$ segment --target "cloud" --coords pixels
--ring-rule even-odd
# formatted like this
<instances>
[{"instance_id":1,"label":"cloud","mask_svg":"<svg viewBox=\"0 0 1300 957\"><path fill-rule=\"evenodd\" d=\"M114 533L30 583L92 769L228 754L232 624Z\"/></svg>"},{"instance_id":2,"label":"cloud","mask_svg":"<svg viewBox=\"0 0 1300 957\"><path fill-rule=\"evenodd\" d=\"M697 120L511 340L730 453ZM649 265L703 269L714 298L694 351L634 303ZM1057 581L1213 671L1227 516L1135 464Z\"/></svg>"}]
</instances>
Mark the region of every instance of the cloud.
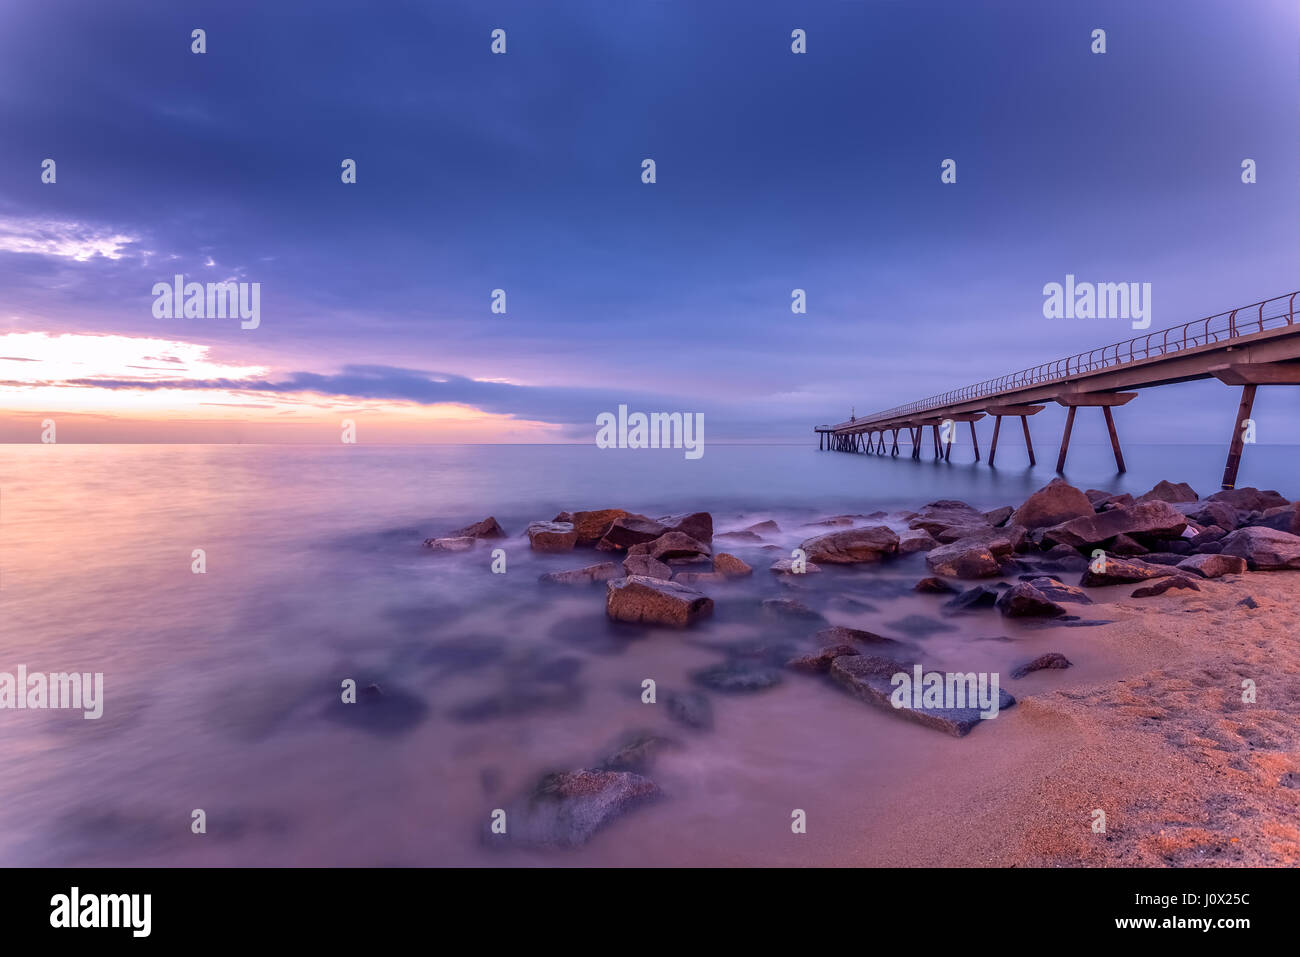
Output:
<instances>
[{"instance_id":1,"label":"cloud","mask_svg":"<svg viewBox=\"0 0 1300 957\"><path fill-rule=\"evenodd\" d=\"M97 255L116 261L123 257L125 247L138 241L138 237L113 230L81 223L34 219L0 218L0 252L42 255L84 262Z\"/></svg>"}]
</instances>

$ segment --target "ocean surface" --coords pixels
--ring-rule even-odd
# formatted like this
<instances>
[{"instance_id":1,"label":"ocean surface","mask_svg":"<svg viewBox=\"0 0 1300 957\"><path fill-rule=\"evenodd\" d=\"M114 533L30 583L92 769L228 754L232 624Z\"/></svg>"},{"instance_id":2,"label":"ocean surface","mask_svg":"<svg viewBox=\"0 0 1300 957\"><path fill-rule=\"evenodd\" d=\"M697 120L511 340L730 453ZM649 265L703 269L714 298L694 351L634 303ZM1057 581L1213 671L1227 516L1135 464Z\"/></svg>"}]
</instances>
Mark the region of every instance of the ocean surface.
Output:
<instances>
[{"instance_id":1,"label":"ocean surface","mask_svg":"<svg viewBox=\"0 0 1300 957\"><path fill-rule=\"evenodd\" d=\"M965 461L942 462L821 452L811 446L709 446L699 461L668 450L599 450L589 446L339 447L10 445L0 447L0 670L103 672L104 717L86 721L79 711L0 710L0 865L182 865L793 864L835 861L846 832L869 841L873 806L900 799L910 781L958 752L964 743L876 711L818 680L788 673L773 689L729 695L697 688L693 674L755 646L800 640L822 625L764 614L758 600L784 594L821 611L829 621L915 641L935 659L969 670L1002 670L1045 649L1036 631L1010 632L993 617L949 619L909 586L925 573L922 556L779 583L766 569L830 516L902 511L948 497L986 508L1017 503L1053 477L1054 454L1029 471L1021 448L1005 446L997 470ZM755 565L753 578L706 589L718 603L714 618L685 633L614 625L604 615L604 587L544 586L537 575L608 559L603 552L537 556L520 536L527 523L570 509L622 507L652 515L708 509L719 533L773 518L782 529L761 543L715 544ZM495 809L509 807L547 771L596 766L627 733L650 732L672 741L649 772L665 798L613 823L581 848L563 851L492 846L481 834ZM1067 478L1080 487L1143 492L1160 479L1189 482L1203 497L1219 488L1223 447L1128 447L1129 473L1116 477L1107 447L1073 447ZM1248 446L1239 483L1299 495L1294 447ZM647 677L660 691L706 690L712 713L711 729L682 726L639 695ZM511 537L461 554L432 555L420 542L492 514ZM383 689L381 709L339 704L344 678ZM790 840L792 808L806 809L819 826L806 842ZM507 573L491 573L490 549L506 548ZM193 810L206 813L206 834L191 833ZM206 554L206 573L191 572L195 548Z\"/></svg>"}]
</instances>

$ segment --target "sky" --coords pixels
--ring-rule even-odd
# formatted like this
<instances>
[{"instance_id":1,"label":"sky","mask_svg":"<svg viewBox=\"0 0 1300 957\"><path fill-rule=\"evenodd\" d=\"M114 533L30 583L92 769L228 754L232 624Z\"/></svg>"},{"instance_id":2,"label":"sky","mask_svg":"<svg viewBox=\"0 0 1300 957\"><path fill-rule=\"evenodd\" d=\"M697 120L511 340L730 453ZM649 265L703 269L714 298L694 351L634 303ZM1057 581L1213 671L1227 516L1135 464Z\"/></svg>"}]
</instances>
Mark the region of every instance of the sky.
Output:
<instances>
[{"instance_id":1,"label":"sky","mask_svg":"<svg viewBox=\"0 0 1300 957\"><path fill-rule=\"evenodd\" d=\"M704 413L709 441L816 442L812 429L1135 335L1126 319L1045 319L1043 285L1065 280L1151 283L1152 328L1168 327L1300 288L1300 5L1291 0L941 3L924 0L619 0L256 3L11 0L0 6L0 442L39 442L44 420L57 421L59 442L336 442L345 417L371 442L593 442L597 415L618 409ZM1116 415L1128 442L1227 441L1238 396L1213 380L1146 391ZM259 283L259 321L156 316L154 285L185 281ZM1300 442L1300 391L1265 388L1255 406L1260 443ZM1081 415L1075 440L1104 440L1100 416ZM806 290L807 314L791 312L792 289ZM1242 183L1242 159L1255 160L1257 183ZM956 183L940 182L943 160L956 160ZM206 30L206 53L191 52L193 29ZM792 30L805 30L807 53L792 53ZM356 160L356 183L341 182L343 160ZM491 52L494 29L505 30L506 53ZM1106 53L1091 52L1096 28L1106 30ZM56 160L56 182L42 182L43 160ZM655 160L656 182L642 182L644 159ZM491 311L495 289L505 290L505 314Z\"/></svg>"}]
</instances>

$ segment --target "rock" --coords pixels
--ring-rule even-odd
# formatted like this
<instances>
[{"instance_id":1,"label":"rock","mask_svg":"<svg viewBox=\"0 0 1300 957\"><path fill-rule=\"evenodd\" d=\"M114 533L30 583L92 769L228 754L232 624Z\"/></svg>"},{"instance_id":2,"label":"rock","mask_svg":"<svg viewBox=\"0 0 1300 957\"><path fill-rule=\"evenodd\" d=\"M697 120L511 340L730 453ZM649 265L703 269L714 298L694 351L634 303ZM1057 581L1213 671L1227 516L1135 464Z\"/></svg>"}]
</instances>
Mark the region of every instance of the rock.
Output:
<instances>
[{"instance_id":1,"label":"rock","mask_svg":"<svg viewBox=\"0 0 1300 957\"><path fill-rule=\"evenodd\" d=\"M1163 501L1169 503L1197 502L1200 496L1186 483L1171 483L1163 479L1155 485L1151 490L1137 497L1137 502L1156 501Z\"/></svg>"},{"instance_id":2,"label":"rock","mask_svg":"<svg viewBox=\"0 0 1300 957\"><path fill-rule=\"evenodd\" d=\"M1269 509L1289 504L1288 500L1273 490L1262 491L1252 487L1248 487L1217 492L1208 496L1207 500L1211 502L1221 502L1240 511L1248 511L1263 512Z\"/></svg>"},{"instance_id":3,"label":"rock","mask_svg":"<svg viewBox=\"0 0 1300 957\"><path fill-rule=\"evenodd\" d=\"M809 539L800 546L805 553L809 562L838 564L878 562L885 556L898 552L899 536L886 526L867 526L860 528L830 533Z\"/></svg>"},{"instance_id":4,"label":"rock","mask_svg":"<svg viewBox=\"0 0 1300 957\"><path fill-rule=\"evenodd\" d=\"M1159 552L1189 555L1194 551L1190 539L1182 538L1176 539L1163 539L1154 541L1152 551Z\"/></svg>"},{"instance_id":5,"label":"rock","mask_svg":"<svg viewBox=\"0 0 1300 957\"><path fill-rule=\"evenodd\" d=\"M546 775L528 796L512 805L506 813L507 833L491 834L490 825L485 825L484 841L489 844L502 843L538 846L572 847L584 844L601 828L631 810L661 797L660 789L648 778L626 771L585 769Z\"/></svg>"},{"instance_id":6,"label":"rock","mask_svg":"<svg viewBox=\"0 0 1300 957\"><path fill-rule=\"evenodd\" d=\"M664 562L671 562L675 559L706 557L711 554L710 546L704 544L679 531L670 531L644 546L650 556Z\"/></svg>"},{"instance_id":7,"label":"rock","mask_svg":"<svg viewBox=\"0 0 1300 957\"><path fill-rule=\"evenodd\" d=\"M1107 551L1120 556L1134 556L1146 554L1149 550L1128 536L1121 533L1105 545Z\"/></svg>"},{"instance_id":8,"label":"rock","mask_svg":"<svg viewBox=\"0 0 1300 957\"><path fill-rule=\"evenodd\" d=\"M642 774L650 770L660 753L676 745L672 740L647 731L637 731L625 734L615 743L610 753L601 763L598 769L608 771L624 771Z\"/></svg>"},{"instance_id":9,"label":"rock","mask_svg":"<svg viewBox=\"0 0 1300 957\"><path fill-rule=\"evenodd\" d=\"M711 702L706 694L696 691L684 691L682 692L670 692L664 696L664 701L669 717L680 724L699 730L710 730L713 725L713 716Z\"/></svg>"},{"instance_id":10,"label":"rock","mask_svg":"<svg viewBox=\"0 0 1300 957\"><path fill-rule=\"evenodd\" d=\"M711 571L707 572L691 572L678 572L673 575L672 580L681 584L693 587L701 585L720 584L729 581L728 577L718 572Z\"/></svg>"},{"instance_id":11,"label":"rock","mask_svg":"<svg viewBox=\"0 0 1300 957\"><path fill-rule=\"evenodd\" d=\"M1044 533L1044 540L1056 544L1064 544L1076 548L1086 548L1114 538L1119 535L1165 537L1179 536L1187 526L1187 519L1169 504L1161 501L1150 501L1074 519L1047 529Z\"/></svg>"},{"instance_id":12,"label":"rock","mask_svg":"<svg viewBox=\"0 0 1300 957\"><path fill-rule=\"evenodd\" d=\"M578 569L547 573L539 576L539 581L544 583L563 584L591 584L597 582L602 582L623 577L626 573L622 566L614 562L605 562Z\"/></svg>"},{"instance_id":13,"label":"rock","mask_svg":"<svg viewBox=\"0 0 1300 957\"><path fill-rule=\"evenodd\" d=\"M1195 591L1200 591L1199 586L1191 578L1181 575L1163 578L1149 585L1141 586L1132 592L1131 597L1136 598L1154 597L1173 589L1183 589Z\"/></svg>"},{"instance_id":14,"label":"rock","mask_svg":"<svg viewBox=\"0 0 1300 957\"><path fill-rule=\"evenodd\" d=\"M975 586L962 592L944 604L945 608L957 611L966 611L994 607L1000 595L999 590L985 586Z\"/></svg>"},{"instance_id":15,"label":"rock","mask_svg":"<svg viewBox=\"0 0 1300 957\"><path fill-rule=\"evenodd\" d=\"M1203 526L1217 526L1232 532L1240 523L1238 510L1227 503L1211 500L1195 503L1178 503L1174 506L1192 520Z\"/></svg>"},{"instance_id":16,"label":"rock","mask_svg":"<svg viewBox=\"0 0 1300 957\"><path fill-rule=\"evenodd\" d=\"M1300 568L1300 536L1267 527L1250 526L1234 530L1222 540L1222 555L1234 555L1245 559L1249 568L1253 570L1276 570Z\"/></svg>"},{"instance_id":17,"label":"rock","mask_svg":"<svg viewBox=\"0 0 1300 957\"><path fill-rule=\"evenodd\" d=\"M742 530L717 534L714 538L721 539L726 539L729 541L752 542L763 542L762 536L747 530Z\"/></svg>"},{"instance_id":18,"label":"rock","mask_svg":"<svg viewBox=\"0 0 1300 957\"><path fill-rule=\"evenodd\" d=\"M476 539L468 536L428 539L423 542L423 546L435 552L446 553L467 551L474 547Z\"/></svg>"},{"instance_id":19,"label":"rock","mask_svg":"<svg viewBox=\"0 0 1300 957\"><path fill-rule=\"evenodd\" d=\"M865 655L840 657L834 660L829 671L831 678L862 700L900 716L959 737L967 734L983 720L978 707L914 709L910 707L894 708L891 700L895 687L891 679L893 673L882 673L881 663ZM999 712L1014 705L1016 699L999 688ZM911 673L910 666L891 663L899 671Z\"/></svg>"},{"instance_id":20,"label":"rock","mask_svg":"<svg viewBox=\"0 0 1300 957\"><path fill-rule=\"evenodd\" d=\"M608 551L625 551L633 545L651 542L665 534L669 529L660 523L638 515L627 515L613 521L596 545L598 549Z\"/></svg>"},{"instance_id":21,"label":"rock","mask_svg":"<svg viewBox=\"0 0 1300 957\"><path fill-rule=\"evenodd\" d=\"M428 707L424 700L414 694L394 685L381 686L377 683L369 682L363 685L358 681L359 688L354 703L344 703L339 695L334 695L324 713L327 718L372 735L383 737L396 737L411 731L426 719Z\"/></svg>"},{"instance_id":22,"label":"rock","mask_svg":"<svg viewBox=\"0 0 1300 957\"><path fill-rule=\"evenodd\" d=\"M970 538L935 548L926 555L927 566L938 575L966 579L992 577L1001 575L1001 565L990 543L985 538ZM1010 542L1006 541L1006 553L1010 552Z\"/></svg>"},{"instance_id":23,"label":"rock","mask_svg":"<svg viewBox=\"0 0 1300 957\"><path fill-rule=\"evenodd\" d=\"M1222 552L1222 541L1206 541L1194 547L1193 552L1199 554L1218 554Z\"/></svg>"},{"instance_id":24,"label":"rock","mask_svg":"<svg viewBox=\"0 0 1300 957\"><path fill-rule=\"evenodd\" d=\"M945 529L955 526L986 526L990 525L984 515L964 502L945 500L928 504L909 520L908 528L913 529L922 529L937 537Z\"/></svg>"},{"instance_id":25,"label":"rock","mask_svg":"<svg viewBox=\"0 0 1300 957\"><path fill-rule=\"evenodd\" d=\"M1011 506L1005 506L983 513L983 517L988 524L994 527L998 527L1004 525L1011 517L1016 510Z\"/></svg>"},{"instance_id":26,"label":"rock","mask_svg":"<svg viewBox=\"0 0 1300 957\"><path fill-rule=\"evenodd\" d=\"M1266 527L1296 535L1300 535L1300 502L1295 502L1265 510L1255 524L1261 527Z\"/></svg>"},{"instance_id":27,"label":"rock","mask_svg":"<svg viewBox=\"0 0 1300 957\"><path fill-rule=\"evenodd\" d=\"M1069 585L1051 577L1035 577L1028 582L1036 588L1049 599L1056 602L1066 602L1084 604L1092 604L1093 600L1079 587Z\"/></svg>"},{"instance_id":28,"label":"rock","mask_svg":"<svg viewBox=\"0 0 1300 957\"><path fill-rule=\"evenodd\" d=\"M770 567L770 571L779 575L792 575L813 574L821 572L820 567L811 562L803 562L804 572L795 571L795 564L793 559L782 559L773 563Z\"/></svg>"},{"instance_id":29,"label":"rock","mask_svg":"<svg viewBox=\"0 0 1300 957\"><path fill-rule=\"evenodd\" d=\"M1041 655L1030 661L1012 668L1009 673L1010 677L1014 679L1022 678L1034 671L1050 669L1064 669L1071 666L1071 662L1063 654L1053 652Z\"/></svg>"},{"instance_id":30,"label":"rock","mask_svg":"<svg viewBox=\"0 0 1300 957\"><path fill-rule=\"evenodd\" d=\"M799 601L781 598L775 598L762 600L762 608L764 612L782 617L804 618L811 619L820 619L824 616Z\"/></svg>"},{"instance_id":31,"label":"rock","mask_svg":"<svg viewBox=\"0 0 1300 957\"><path fill-rule=\"evenodd\" d=\"M1119 507L1127 507L1132 505L1136 502L1130 493L1112 493L1094 489L1085 491L1086 495L1097 513Z\"/></svg>"},{"instance_id":32,"label":"rock","mask_svg":"<svg viewBox=\"0 0 1300 957\"><path fill-rule=\"evenodd\" d=\"M760 535L772 533L779 533L781 530L778 524L774 521L770 520L766 520L749 526L743 530Z\"/></svg>"},{"instance_id":33,"label":"rock","mask_svg":"<svg viewBox=\"0 0 1300 957\"><path fill-rule=\"evenodd\" d=\"M577 546L594 546L603 538L615 521L627 517L632 514L623 509L613 508L574 512L569 519L557 519L557 521L569 521L574 527L577 537Z\"/></svg>"},{"instance_id":34,"label":"rock","mask_svg":"<svg viewBox=\"0 0 1300 957\"><path fill-rule=\"evenodd\" d=\"M666 530L679 532L707 546L711 545L713 537L713 522L711 513L705 512L697 512L688 514L660 518L658 521Z\"/></svg>"},{"instance_id":35,"label":"rock","mask_svg":"<svg viewBox=\"0 0 1300 957\"><path fill-rule=\"evenodd\" d=\"M918 551L928 551L936 547L939 543L931 534L923 529L909 529L899 535L898 554L908 554Z\"/></svg>"},{"instance_id":36,"label":"rock","mask_svg":"<svg viewBox=\"0 0 1300 957\"><path fill-rule=\"evenodd\" d=\"M728 553L720 553L714 557L713 567L715 571L729 578L746 577L752 575L753 567L735 556Z\"/></svg>"},{"instance_id":37,"label":"rock","mask_svg":"<svg viewBox=\"0 0 1300 957\"><path fill-rule=\"evenodd\" d=\"M1204 545L1217 543L1227 535L1228 531L1216 525L1212 525L1204 529L1190 540L1194 550L1198 550Z\"/></svg>"},{"instance_id":38,"label":"rock","mask_svg":"<svg viewBox=\"0 0 1300 957\"><path fill-rule=\"evenodd\" d=\"M687 627L701 618L713 614L713 601L702 594L676 582L665 581L647 576L631 575L623 579L607 581L607 614L611 619L626 622L677 627Z\"/></svg>"},{"instance_id":39,"label":"rock","mask_svg":"<svg viewBox=\"0 0 1300 957\"><path fill-rule=\"evenodd\" d=\"M733 660L694 672L691 677L696 682L706 687L728 693L742 693L763 690L781 683L782 677L780 670L750 661Z\"/></svg>"},{"instance_id":40,"label":"rock","mask_svg":"<svg viewBox=\"0 0 1300 957\"><path fill-rule=\"evenodd\" d=\"M1068 613L1062 606L1049 598L1035 586L1027 582L1018 582L998 598L996 604L1000 612L1006 617L1060 617Z\"/></svg>"},{"instance_id":41,"label":"rock","mask_svg":"<svg viewBox=\"0 0 1300 957\"><path fill-rule=\"evenodd\" d=\"M666 564L646 554L630 555L624 559L622 566L627 575L635 575L654 578L667 581L673 577L673 569Z\"/></svg>"},{"instance_id":42,"label":"rock","mask_svg":"<svg viewBox=\"0 0 1300 957\"><path fill-rule=\"evenodd\" d=\"M573 524L558 522L534 522L528 526L527 533L532 550L543 552L562 552L572 550L576 543L577 537Z\"/></svg>"},{"instance_id":43,"label":"rock","mask_svg":"<svg viewBox=\"0 0 1300 957\"><path fill-rule=\"evenodd\" d=\"M1151 552L1141 556L1141 560L1148 564L1155 564L1176 566L1188 556L1182 553L1162 552Z\"/></svg>"},{"instance_id":44,"label":"rock","mask_svg":"<svg viewBox=\"0 0 1300 957\"><path fill-rule=\"evenodd\" d=\"M851 645L845 644L823 646L816 652L790 659L787 663L787 667L794 670L812 673L826 673L836 657L855 656L860 654L859 650Z\"/></svg>"},{"instance_id":45,"label":"rock","mask_svg":"<svg viewBox=\"0 0 1300 957\"><path fill-rule=\"evenodd\" d=\"M840 626L832 626L819 631L812 637L818 642L829 645L851 644L870 647L876 649L894 649L902 651L910 647L908 644L864 630Z\"/></svg>"},{"instance_id":46,"label":"rock","mask_svg":"<svg viewBox=\"0 0 1300 957\"><path fill-rule=\"evenodd\" d=\"M1257 601L1251 596L1247 596L1238 602L1237 605L1251 609L1256 609L1259 607Z\"/></svg>"},{"instance_id":47,"label":"rock","mask_svg":"<svg viewBox=\"0 0 1300 957\"><path fill-rule=\"evenodd\" d=\"M1080 584L1086 587L1099 587L1108 585L1133 583L1174 574L1167 566L1150 564L1145 562L1124 560L1106 556L1102 570L1094 570L1095 563L1091 563L1083 575Z\"/></svg>"},{"instance_id":48,"label":"rock","mask_svg":"<svg viewBox=\"0 0 1300 957\"><path fill-rule=\"evenodd\" d=\"M1055 526L1076 518L1094 515L1095 510L1087 495L1060 478L1056 478L1030 496L1010 518L1010 522L1032 529Z\"/></svg>"},{"instance_id":49,"label":"rock","mask_svg":"<svg viewBox=\"0 0 1300 957\"><path fill-rule=\"evenodd\" d=\"M804 527L825 527L829 526L834 527L851 526L854 520L848 516L837 516L830 518L813 522L805 523Z\"/></svg>"},{"instance_id":50,"label":"rock","mask_svg":"<svg viewBox=\"0 0 1300 957\"><path fill-rule=\"evenodd\" d=\"M954 593L958 590L949 583L938 577L927 577L920 580L913 586L913 590L919 593L928 594L949 594Z\"/></svg>"},{"instance_id":51,"label":"rock","mask_svg":"<svg viewBox=\"0 0 1300 957\"><path fill-rule=\"evenodd\" d=\"M494 517L490 517L450 533L448 537L453 538L468 537L474 539L482 538L486 539L503 538L507 537L505 532Z\"/></svg>"},{"instance_id":52,"label":"rock","mask_svg":"<svg viewBox=\"0 0 1300 957\"><path fill-rule=\"evenodd\" d=\"M1232 555L1214 554L1199 554L1186 559L1177 565L1178 569L1191 572L1208 579L1219 578L1226 574L1240 574L1246 571L1247 563L1244 558Z\"/></svg>"},{"instance_id":53,"label":"rock","mask_svg":"<svg viewBox=\"0 0 1300 957\"><path fill-rule=\"evenodd\" d=\"M889 627L900 633L919 638L924 638L936 633L956 630L951 626L936 619L921 615L907 615L900 619L887 623Z\"/></svg>"}]
</instances>

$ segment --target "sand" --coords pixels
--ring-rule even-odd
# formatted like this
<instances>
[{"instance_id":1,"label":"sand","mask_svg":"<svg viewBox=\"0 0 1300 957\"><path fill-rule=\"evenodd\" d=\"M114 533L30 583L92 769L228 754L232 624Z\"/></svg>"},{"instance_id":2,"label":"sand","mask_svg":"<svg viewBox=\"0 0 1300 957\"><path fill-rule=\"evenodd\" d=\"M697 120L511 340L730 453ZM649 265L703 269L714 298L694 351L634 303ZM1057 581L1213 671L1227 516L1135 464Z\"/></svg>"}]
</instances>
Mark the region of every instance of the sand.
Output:
<instances>
[{"instance_id":1,"label":"sand","mask_svg":"<svg viewBox=\"0 0 1300 957\"><path fill-rule=\"evenodd\" d=\"M972 866L1296 866L1300 861L1300 618L1295 602L1300 574L1250 572L1153 598L1131 599L1132 585L1089 590L1098 603L1087 616L1114 620L1103 627L1047 629L1039 648L1064 652L1076 665L1068 670L1041 671L1005 685L1020 701L992 727L976 728L950 763L909 781L846 853L831 853L825 863ZM1255 682L1257 702L1244 704L1242 682ZM1094 810L1105 811L1105 833L1094 831ZM1249 595L1259 604L1255 610L1237 604Z\"/></svg>"}]
</instances>

